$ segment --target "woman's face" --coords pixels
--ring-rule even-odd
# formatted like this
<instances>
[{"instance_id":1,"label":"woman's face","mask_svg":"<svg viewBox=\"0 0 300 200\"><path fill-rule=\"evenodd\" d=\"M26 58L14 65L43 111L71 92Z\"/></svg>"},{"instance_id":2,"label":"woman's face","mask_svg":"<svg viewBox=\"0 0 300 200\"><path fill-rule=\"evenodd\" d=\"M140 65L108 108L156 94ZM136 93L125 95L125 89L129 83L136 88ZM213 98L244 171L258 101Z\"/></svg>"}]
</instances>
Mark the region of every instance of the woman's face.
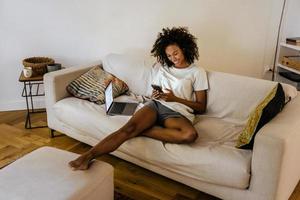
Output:
<instances>
[{"instance_id":1,"label":"woman's face","mask_svg":"<svg viewBox=\"0 0 300 200\"><path fill-rule=\"evenodd\" d=\"M188 66L188 64L185 59L183 52L179 47L178 45L174 44L173 44L166 47L165 52L169 60L173 63L175 67L180 68L184 68Z\"/></svg>"}]
</instances>

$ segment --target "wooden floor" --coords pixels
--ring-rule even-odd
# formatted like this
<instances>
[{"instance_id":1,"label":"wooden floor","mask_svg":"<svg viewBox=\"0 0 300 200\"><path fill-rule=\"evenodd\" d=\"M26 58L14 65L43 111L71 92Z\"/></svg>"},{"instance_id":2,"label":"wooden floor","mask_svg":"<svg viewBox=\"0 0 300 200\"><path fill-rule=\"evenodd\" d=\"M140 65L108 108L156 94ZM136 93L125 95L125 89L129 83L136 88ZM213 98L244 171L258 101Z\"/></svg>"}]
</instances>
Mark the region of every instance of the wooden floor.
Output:
<instances>
[{"instance_id":1,"label":"wooden floor","mask_svg":"<svg viewBox=\"0 0 300 200\"><path fill-rule=\"evenodd\" d=\"M136 200L153 200L157 199L166 200L216 200L217 198L211 196L179 183L159 175L135 165L113 156L109 155L105 155L98 159L109 163L114 166L115 190ZM24 126L25 111L12 111L10 112L0 112L0 169L8 164L39 147L44 146L52 146L61 149L81 154L91 147L64 135L56 132L56 137L51 139L49 136L49 132L48 128L25 129ZM34 114L32 121L34 122L33 125L37 126L46 124L46 117L45 113L40 113L38 114ZM300 183L299 182L289 200L300 200Z\"/></svg>"}]
</instances>

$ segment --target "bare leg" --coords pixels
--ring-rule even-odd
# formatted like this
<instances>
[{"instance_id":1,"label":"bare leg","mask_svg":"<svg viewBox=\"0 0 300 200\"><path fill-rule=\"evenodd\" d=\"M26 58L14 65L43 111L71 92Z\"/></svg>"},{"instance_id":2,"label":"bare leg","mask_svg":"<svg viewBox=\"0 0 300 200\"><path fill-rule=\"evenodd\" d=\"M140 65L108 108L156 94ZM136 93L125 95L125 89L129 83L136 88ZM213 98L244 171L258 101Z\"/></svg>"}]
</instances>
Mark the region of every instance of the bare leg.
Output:
<instances>
[{"instance_id":1,"label":"bare leg","mask_svg":"<svg viewBox=\"0 0 300 200\"><path fill-rule=\"evenodd\" d=\"M156 111L146 106L135 113L127 123L121 128L115 132L109 135L88 151L69 163L70 167L75 170L84 170L88 169L90 164L92 160L98 156L111 152L115 150L123 143L127 140L134 137L138 135L145 130L153 126L156 121Z\"/></svg>"},{"instance_id":2,"label":"bare leg","mask_svg":"<svg viewBox=\"0 0 300 200\"><path fill-rule=\"evenodd\" d=\"M152 127L149 129L143 132L142 135L145 136L156 139L166 142L173 143L190 143L194 142L197 138L197 133L190 121L185 118L181 117L183 118L169 118L165 120L164 124L165 128L157 127Z\"/></svg>"}]
</instances>

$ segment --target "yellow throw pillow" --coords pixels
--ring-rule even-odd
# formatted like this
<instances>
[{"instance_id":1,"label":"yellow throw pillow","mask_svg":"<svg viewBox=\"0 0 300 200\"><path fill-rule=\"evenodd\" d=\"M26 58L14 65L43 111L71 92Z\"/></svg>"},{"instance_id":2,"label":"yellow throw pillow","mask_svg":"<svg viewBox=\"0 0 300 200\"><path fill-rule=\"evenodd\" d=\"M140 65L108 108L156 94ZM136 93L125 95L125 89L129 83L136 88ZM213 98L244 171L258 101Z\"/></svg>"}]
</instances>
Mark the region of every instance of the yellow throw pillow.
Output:
<instances>
[{"instance_id":1,"label":"yellow throw pillow","mask_svg":"<svg viewBox=\"0 0 300 200\"><path fill-rule=\"evenodd\" d=\"M285 104L285 95L281 84L278 83L264 99L259 104L252 112L250 115L245 127L242 132L239 136L236 146L237 148L248 149L253 149L254 139L256 135L259 130L282 110Z\"/></svg>"},{"instance_id":2,"label":"yellow throw pillow","mask_svg":"<svg viewBox=\"0 0 300 200\"><path fill-rule=\"evenodd\" d=\"M78 98L88 100L97 104L101 104L105 103L105 89L112 80L113 88L113 96L116 97L128 91L128 88L127 84L113 75L103 70L100 65L96 65L98 66L95 66L87 72L83 74L79 77L71 82L67 87L67 91L71 94Z\"/></svg>"}]
</instances>

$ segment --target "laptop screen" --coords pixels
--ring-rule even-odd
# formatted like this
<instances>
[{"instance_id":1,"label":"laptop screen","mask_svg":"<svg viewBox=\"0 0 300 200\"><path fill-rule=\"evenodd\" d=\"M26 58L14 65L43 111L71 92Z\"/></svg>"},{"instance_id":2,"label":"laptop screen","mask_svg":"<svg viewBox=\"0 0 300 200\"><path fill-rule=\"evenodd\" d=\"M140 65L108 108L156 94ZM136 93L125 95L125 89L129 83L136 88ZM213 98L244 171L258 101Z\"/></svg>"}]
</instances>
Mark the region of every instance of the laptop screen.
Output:
<instances>
[{"instance_id":1,"label":"laptop screen","mask_svg":"<svg viewBox=\"0 0 300 200\"><path fill-rule=\"evenodd\" d=\"M112 83L111 81L105 90L105 100L106 112L108 111L110 107L113 102L113 94Z\"/></svg>"}]
</instances>

